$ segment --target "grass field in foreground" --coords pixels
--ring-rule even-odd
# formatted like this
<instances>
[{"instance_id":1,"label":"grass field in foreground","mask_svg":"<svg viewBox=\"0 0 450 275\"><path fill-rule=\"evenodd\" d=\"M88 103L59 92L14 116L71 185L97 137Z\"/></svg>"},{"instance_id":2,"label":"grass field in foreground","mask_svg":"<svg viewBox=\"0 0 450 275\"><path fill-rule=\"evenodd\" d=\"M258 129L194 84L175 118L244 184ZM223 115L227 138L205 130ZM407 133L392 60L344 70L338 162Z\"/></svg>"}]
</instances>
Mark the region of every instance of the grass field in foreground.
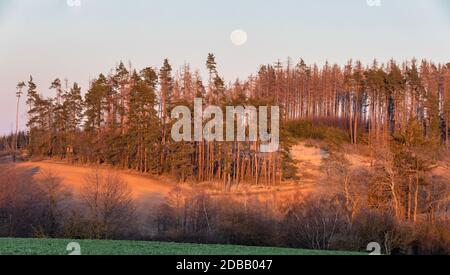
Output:
<instances>
[{"instance_id":1,"label":"grass field in foreground","mask_svg":"<svg viewBox=\"0 0 450 275\"><path fill-rule=\"evenodd\" d=\"M210 245L188 244L169 243L153 242L129 241L109 241L87 240L75 240L81 245L81 255L178 255L182 256L195 255L358 255L358 253L335 252L329 251L321 251L294 249L238 246L226 245ZM73 240L49 239L22 239L0 238L0 255L68 255L67 246Z\"/></svg>"}]
</instances>

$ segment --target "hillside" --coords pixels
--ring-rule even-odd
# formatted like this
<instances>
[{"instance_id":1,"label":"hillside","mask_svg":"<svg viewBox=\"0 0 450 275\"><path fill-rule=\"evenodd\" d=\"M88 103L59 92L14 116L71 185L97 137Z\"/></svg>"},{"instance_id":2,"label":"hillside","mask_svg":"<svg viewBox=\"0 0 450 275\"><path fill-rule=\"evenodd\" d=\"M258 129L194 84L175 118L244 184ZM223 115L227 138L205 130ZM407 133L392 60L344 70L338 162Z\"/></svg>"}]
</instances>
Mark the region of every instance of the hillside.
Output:
<instances>
[{"instance_id":1,"label":"hillside","mask_svg":"<svg viewBox=\"0 0 450 275\"><path fill-rule=\"evenodd\" d=\"M48 161L42 161L40 162L24 162L16 165L18 166L16 167L31 170L36 177L40 176L42 172L46 172L50 171L60 178L65 185L73 190L76 195L85 183L86 177L95 170L91 167L70 165L65 163L59 163ZM156 205L162 203L165 197L175 185L164 182L146 175L124 171L117 171L120 175L128 184L132 192L133 198L142 202L149 203Z\"/></svg>"},{"instance_id":2,"label":"hillside","mask_svg":"<svg viewBox=\"0 0 450 275\"><path fill-rule=\"evenodd\" d=\"M232 186L229 191L224 192L223 184L215 184L212 182L206 182L202 184L195 184L195 186L200 187L207 191L212 195L217 197L228 196L232 196L236 198L247 196L256 198L260 200L265 200L271 198L275 195L279 198L288 198L299 192L305 193L313 190L320 177L318 176L313 180L304 175L305 171L312 170L318 172L322 157L319 149L305 147L304 143L299 143L295 148L295 160L302 164L297 167L302 179L300 182L286 182L279 186L274 187L272 186L240 184ZM192 189L193 185L189 184L177 184L176 180L164 179L133 171L121 170L115 170L128 184L132 192L133 198L142 205L149 206L159 205L164 202L166 197L176 186L181 188L186 191ZM21 168L31 172L38 179L43 173L51 171L55 175L62 180L62 183L68 187L77 195L84 184L88 175L94 171L92 167L77 165L71 165L64 162L44 161L37 161L33 162L24 162L16 164L16 168ZM313 163L309 162L313 158Z\"/></svg>"}]
</instances>

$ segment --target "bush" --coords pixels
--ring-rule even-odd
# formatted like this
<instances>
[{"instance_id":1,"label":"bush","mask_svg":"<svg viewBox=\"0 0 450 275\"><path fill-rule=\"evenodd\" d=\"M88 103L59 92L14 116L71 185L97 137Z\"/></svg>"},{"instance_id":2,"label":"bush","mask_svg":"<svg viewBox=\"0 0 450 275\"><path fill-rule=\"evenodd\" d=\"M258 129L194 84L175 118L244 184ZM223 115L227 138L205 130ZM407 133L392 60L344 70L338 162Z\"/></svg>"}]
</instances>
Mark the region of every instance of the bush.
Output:
<instances>
[{"instance_id":1,"label":"bush","mask_svg":"<svg viewBox=\"0 0 450 275\"><path fill-rule=\"evenodd\" d=\"M434 224L425 224L417 226L412 238L410 241L408 246L409 250L415 254L426 255L450 255L450 222L438 222Z\"/></svg>"},{"instance_id":2,"label":"bush","mask_svg":"<svg viewBox=\"0 0 450 275\"><path fill-rule=\"evenodd\" d=\"M292 121L286 122L285 128L290 135L295 138L300 139L309 139L325 141L338 145L350 142L350 139L347 131L341 128L334 126L327 125L321 122L315 122L308 120L298 120L296 121Z\"/></svg>"},{"instance_id":3,"label":"bush","mask_svg":"<svg viewBox=\"0 0 450 275\"><path fill-rule=\"evenodd\" d=\"M290 205L284 220L283 226L286 230L286 241L290 246L304 248L325 250L339 248L334 245L340 235L344 234L348 225L344 210L341 206L339 201L335 198L326 196L310 197L301 202L295 202Z\"/></svg>"}]
</instances>

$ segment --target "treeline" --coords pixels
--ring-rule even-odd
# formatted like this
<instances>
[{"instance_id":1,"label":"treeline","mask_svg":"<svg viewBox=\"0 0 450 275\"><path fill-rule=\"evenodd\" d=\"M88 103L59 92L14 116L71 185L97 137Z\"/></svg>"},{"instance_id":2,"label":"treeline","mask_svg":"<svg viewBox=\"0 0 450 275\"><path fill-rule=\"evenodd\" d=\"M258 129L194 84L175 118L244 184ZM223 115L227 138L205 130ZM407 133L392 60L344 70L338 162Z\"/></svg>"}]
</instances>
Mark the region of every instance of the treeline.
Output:
<instances>
[{"instance_id":1,"label":"treeline","mask_svg":"<svg viewBox=\"0 0 450 275\"><path fill-rule=\"evenodd\" d=\"M83 98L77 82L71 87L64 87L60 79L56 79L49 87L55 91L55 97L45 98L39 94L31 77L28 83L27 93L29 140L28 152L32 156L66 159L71 162L106 164L147 173L172 175L180 181L206 181L223 182L226 187L243 182L251 182L257 184L279 184L283 179L295 177L294 169L288 153L289 145L287 141L282 142L280 152L264 153L260 151L260 142L247 141L241 142L174 142L171 137L171 129L174 122L170 112L177 105L188 106L193 110L194 98L203 98L204 108L208 105L224 106L264 106L271 105L275 102L263 98L246 96L245 91L234 93L227 87L217 71L214 55L210 54L206 63L209 79L205 85L198 72L192 73L188 65L184 66L181 72L174 74L167 59L161 69L145 68L139 71L120 63L111 74L107 76L100 74L98 78L92 81L89 89Z\"/></svg>"},{"instance_id":2,"label":"treeline","mask_svg":"<svg viewBox=\"0 0 450 275\"><path fill-rule=\"evenodd\" d=\"M11 153L15 148L14 149L15 138L15 134L9 134L11 135L0 136L0 152ZM23 131L19 131L17 135L17 149L26 149L28 144L28 137L27 132Z\"/></svg>"},{"instance_id":3,"label":"treeline","mask_svg":"<svg viewBox=\"0 0 450 275\"><path fill-rule=\"evenodd\" d=\"M449 145L450 105L450 65L438 65L424 60L419 64L414 60L400 65L393 61L381 66L375 60L372 65L365 67L359 62L350 62L344 67L326 64L321 69L317 65L307 66L302 59L296 66L289 59L284 67L280 61L273 65L262 66L257 74L245 80L227 84L218 71L214 55L209 54L206 64L208 78L205 82L198 71L192 71L188 63L175 73L167 59L159 70L155 68L145 68L139 71L121 63L108 75L101 74L92 81L88 90L83 97L79 86L75 82L71 88L57 79L49 87L55 91L55 97L45 98L39 94L31 77L28 83L27 99L28 113L29 143L28 150L30 155L67 159L72 162L107 164L153 174L171 174L181 181L219 181L228 186L242 182L274 185L285 179L295 178L295 170L289 153L290 141L285 122L302 119L313 121L323 121L348 132L345 142L374 145L404 138L412 127L419 127L425 139L439 145ZM261 153L257 142L173 142L170 135L172 125L171 110L178 105L193 107L193 99L201 96L205 105L231 106L250 105L257 106L276 105L282 108L281 150L274 153Z\"/></svg>"},{"instance_id":4,"label":"treeline","mask_svg":"<svg viewBox=\"0 0 450 275\"><path fill-rule=\"evenodd\" d=\"M350 60L344 67L327 63L321 68L316 65L309 66L302 60L296 65L289 59L284 67L280 61L273 65L262 66L255 77L251 77L248 83L250 92L253 97L274 98L276 103L285 107L285 120L314 119L325 119L339 122L349 130L349 137L352 143L364 142L360 137L359 132L363 131L369 135L368 143L378 143L382 140L388 140L392 135L405 133L412 122L420 124L426 137L437 139L448 146L449 142L450 112L450 63L444 64L437 64L424 60L420 62L413 60L399 64L393 60L385 64L380 64L375 60L371 65L365 66L359 61L354 62Z\"/></svg>"}]
</instances>

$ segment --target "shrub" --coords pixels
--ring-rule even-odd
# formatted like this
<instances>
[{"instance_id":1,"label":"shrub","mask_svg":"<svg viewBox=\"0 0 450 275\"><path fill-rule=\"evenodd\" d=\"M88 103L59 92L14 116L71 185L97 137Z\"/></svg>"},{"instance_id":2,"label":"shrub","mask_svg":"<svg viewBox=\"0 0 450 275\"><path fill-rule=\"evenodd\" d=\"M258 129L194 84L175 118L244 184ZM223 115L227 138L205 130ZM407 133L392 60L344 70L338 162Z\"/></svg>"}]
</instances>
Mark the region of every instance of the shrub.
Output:
<instances>
[{"instance_id":1,"label":"shrub","mask_svg":"<svg viewBox=\"0 0 450 275\"><path fill-rule=\"evenodd\" d=\"M315 122L308 120L298 120L296 121L292 121L286 122L285 128L290 135L295 138L300 139L309 139L325 141L329 142L333 144L341 144L351 142L347 131L341 128L334 126L327 125L321 122Z\"/></svg>"}]
</instances>

